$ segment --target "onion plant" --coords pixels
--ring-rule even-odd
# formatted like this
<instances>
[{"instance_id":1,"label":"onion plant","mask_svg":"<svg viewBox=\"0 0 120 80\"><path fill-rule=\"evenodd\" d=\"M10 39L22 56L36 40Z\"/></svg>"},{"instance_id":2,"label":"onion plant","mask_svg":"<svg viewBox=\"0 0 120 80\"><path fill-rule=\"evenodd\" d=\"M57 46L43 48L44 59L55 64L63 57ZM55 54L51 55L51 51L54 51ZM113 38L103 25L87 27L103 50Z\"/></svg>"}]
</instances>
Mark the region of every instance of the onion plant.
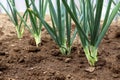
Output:
<instances>
[{"instance_id":1,"label":"onion plant","mask_svg":"<svg viewBox=\"0 0 120 80\"><path fill-rule=\"evenodd\" d=\"M64 55L69 55L71 51L72 44L76 35L77 29L75 29L73 34L71 34L71 18L68 14L68 13L65 8L63 4L62 5L61 0L56 0L56 7L53 5L52 0L48 0L49 5L49 9L52 23L52 25L48 24L47 21L44 20L41 14L36 7L36 6L33 1L34 0L30 0L32 1L32 5L34 8L34 10L29 9L29 11L30 11L39 18L42 23L52 38L58 45L61 53Z\"/></svg>"},{"instance_id":2,"label":"onion plant","mask_svg":"<svg viewBox=\"0 0 120 80\"><path fill-rule=\"evenodd\" d=\"M116 5L117 3L118 2L113 0L113 4ZM119 8L118 16L116 17L120 16L120 10Z\"/></svg>"},{"instance_id":3,"label":"onion plant","mask_svg":"<svg viewBox=\"0 0 120 80\"><path fill-rule=\"evenodd\" d=\"M38 46L39 43L41 43L41 34L42 24L40 20L38 20L38 18L34 15L33 15L31 11L27 10L27 12L29 16L31 25L30 27L24 20L24 22L26 26L29 30L34 38L37 46ZM38 12L40 13L42 18L44 19L46 11L47 5L47 0L39 0L39 8ZM35 4L35 0L32 0L32 2L29 0L25 0L26 6L27 9L33 8L32 9L34 12L35 10L35 8L31 6L32 3ZM22 17L21 19L23 20Z\"/></svg>"},{"instance_id":4,"label":"onion plant","mask_svg":"<svg viewBox=\"0 0 120 80\"><path fill-rule=\"evenodd\" d=\"M97 53L98 51L98 47L100 43L108 29L114 18L118 11L120 7L120 0L113 9L111 9L112 1L114 0L108 0L107 8L106 13L106 15L104 17L103 23L104 24L100 25L101 15L102 17L103 6L104 0L95 0L95 5L94 7L93 2L94 0L79 0L79 3L81 7L78 8L80 9L79 12L77 8L76 7L75 0L70 0L72 3L72 8L69 6L66 0L62 0L63 3L66 8L66 9L75 23L77 28L78 33L80 37L83 48L84 51L88 61L92 67L93 66L94 66L96 62L97 61L98 61ZM79 18L78 12L82 13L81 14Z\"/></svg>"},{"instance_id":5,"label":"onion plant","mask_svg":"<svg viewBox=\"0 0 120 80\"><path fill-rule=\"evenodd\" d=\"M0 5L4 10L7 14L11 20L12 22L15 26L18 38L22 38L24 30L24 27L22 25L22 21L19 21L19 19L17 15L17 9L16 11L14 7L16 7L15 0L6 0L10 10L10 12L6 9L2 3L0 3ZM23 18L25 18L25 16L27 15L23 14ZM25 13L26 13L26 12L25 11ZM27 18L27 17L26 16L26 18Z\"/></svg>"}]
</instances>

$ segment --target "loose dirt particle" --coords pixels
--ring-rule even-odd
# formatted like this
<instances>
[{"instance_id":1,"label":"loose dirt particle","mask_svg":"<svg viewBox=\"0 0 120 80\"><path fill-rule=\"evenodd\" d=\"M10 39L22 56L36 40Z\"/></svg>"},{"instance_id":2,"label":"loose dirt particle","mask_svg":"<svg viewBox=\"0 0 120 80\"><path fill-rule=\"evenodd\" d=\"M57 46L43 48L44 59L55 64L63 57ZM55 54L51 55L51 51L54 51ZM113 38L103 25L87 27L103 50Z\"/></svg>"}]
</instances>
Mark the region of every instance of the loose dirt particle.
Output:
<instances>
[{"instance_id":1,"label":"loose dirt particle","mask_svg":"<svg viewBox=\"0 0 120 80\"><path fill-rule=\"evenodd\" d=\"M55 49L52 49L51 51L51 55L54 56L59 56L60 54L59 50Z\"/></svg>"},{"instance_id":2,"label":"loose dirt particle","mask_svg":"<svg viewBox=\"0 0 120 80\"><path fill-rule=\"evenodd\" d=\"M4 63L0 63L0 71L3 71L8 69L8 66Z\"/></svg>"},{"instance_id":3,"label":"loose dirt particle","mask_svg":"<svg viewBox=\"0 0 120 80\"><path fill-rule=\"evenodd\" d=\"M35 42L34 38L33 38L29 40L29 44L33 46L36 46L36 42Z\"/></svg>"},{"instance_id":4,"label":"loose dirt particle","mask_svg":"<svg viewBox=\"0 0 120 80\"><path fill-rule=\"evenodd\" d=\"M4 51L0 51L0 56L5 56L6 54Z\"/></svg>"},{"instance_id":5,"label":"loose dirt particle","mask_svg":"<svg viewBox=\"0 0 120 80\"><path fill-rule=\"evenodd\" d=\"M100 59L100 61L99 59L95 65L97 66L101 66L101 67L105 65L106 64L106 60Z\"/></svg>"},{"instance_id":6,"label":"loose dirt particle","mask_svg":"<svg viewBox=\"0 0 120 80\"><path fill-rule=\"evenodd\" d=\"M30 46L26 47L26 50L29 52L39 52L40 50L40 48L35 46Z\"/></svg>"},{"instance_id":7,"label":"loose dirt particle","mask_svg":"<svg viewBox=\"0 0 120 80\"><path fill-rule=\"evenodd\" d=\"M119 61L120 63L120 55L117 55L116 57L117 61Z\"/></svg>"},{"instance_id":8,"label":"loose dirt particle","mask_svg":"<svg viewBox=\"0 0 120 80\"><path fill-rule=\"evenodd\" d=\"M120 30L118 33L117 31L115 37L118 38L120 38Z\"/></svg>"}]
</instances>

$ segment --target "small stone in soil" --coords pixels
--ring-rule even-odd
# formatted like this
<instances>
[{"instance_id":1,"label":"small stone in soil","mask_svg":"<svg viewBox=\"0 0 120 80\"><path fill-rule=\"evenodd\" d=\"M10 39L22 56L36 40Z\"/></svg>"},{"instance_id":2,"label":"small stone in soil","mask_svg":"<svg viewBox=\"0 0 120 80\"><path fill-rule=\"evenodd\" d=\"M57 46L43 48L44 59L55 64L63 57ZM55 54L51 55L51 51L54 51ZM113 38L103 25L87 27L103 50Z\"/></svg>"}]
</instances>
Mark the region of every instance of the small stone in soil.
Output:
<instances>
[{"instance_id":1,"label":"small stone in soil","mask_svg":"<svg viewBox=\"0 0 120 80\"><path fill-rule=\"evenodd\" d=\"M95 71L95 67L89 67L85 69L86 72L90 72L91 73Z\"/></svg>"},{"instance_id":2,"label":"small stone in soil","mask_svg":"<svg viewBox=\"0 0 120 80\"><path fill-rule=\"evenodd\" d=\"M0 71L0 75L4 72Z\"/></svg>"},{"instance_id":3,"label":"small stone in soil","mask_svg":"<svg viewBox=\"0 0 120 80\"><path fill-rule=\"evenodd\" d=\"M114 78L116 78L120 77L118 74L112 74L113 79Z\"/></svg>"},{"instance_id":4,"label":"small stone in soil","mask_svg":"<svg viewBox=\"0 0 120 80\"><path fill-rule=\"evenodd\" d=\"M47 73L47 71L44 71L43 74L46 75Z\"/></svg>"},{"instance_id":5,"label":"small stone in soil","mask_svg":"<svg viewBox=\"0 0 120 80\"><path fill-rule=\"evenodd\" d=\"M14 80L16 79L10 78L6 79L9 80Z\"/></svg>"},{"instance_id":6,"label":"small stone in soil","mask_svg":"<svg viewBox=\"0 0 120 80\"><path fill-rule=\"evenodd\" d=\"M21 63L25 62L24 57L21 57L18 62Z\"/></svg>"},{"instance_id":7,"label":"small stone in soil","mask_svg":"<svg viewBox=\"0 0 120 80\"><path fill-rule=\"evenodd\" d=\"M16 45L12 44L9 46L13 47Z\"/></svg>"},{"instance_id":8,"label":"small stone in soil","mask_svg":"<svg viewBox=\"0 0 120 80\"><path fill-rule=\"evenodd\" d=\"M19 52L20 50L20 48L17 48L17 47L13 49L15 52Z\"/></svg>"},{"instance_id":9,"label":"small stone in soil","mask_svg":"<svg viewBox=\"0 0 120 80\"><path fill-rule=\"evenodd\" d=\"M66 58L65 61L65 63L69 63L71 60L71 58Z\"/></svg>"},{"instance_id":10,"label":"small stone in soil","mask_svg":"<svg viewBox=\"0 0 120 80\"><path fill-rule=\"evenodd\" d=\"M70 79L72 77L69 73L66 77L68 79Z\"/></svg>"},{"instance_id":11,"label":"small stone in soil","mask_svg":"<svg viewBox=\"0 0 120 80\"><path fill-rule=\"evenodd\" d=\"M93 80L98 80L96 79L90 79Z\"/></svg>"}]
</instances>

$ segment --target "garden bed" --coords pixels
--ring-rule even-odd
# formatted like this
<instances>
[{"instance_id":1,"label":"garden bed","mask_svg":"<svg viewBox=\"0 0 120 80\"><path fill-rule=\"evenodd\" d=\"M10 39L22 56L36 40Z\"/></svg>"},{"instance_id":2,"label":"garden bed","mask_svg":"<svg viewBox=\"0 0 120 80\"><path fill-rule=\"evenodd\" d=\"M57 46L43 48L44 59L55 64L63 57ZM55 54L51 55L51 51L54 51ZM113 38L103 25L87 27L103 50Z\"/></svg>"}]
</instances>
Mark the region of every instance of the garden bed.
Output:
<instances>
[{"instance_id":1,"label":"garden bed","mask_svg":"<svg viewBox=\"0 0 120 80\"><path fill-rule=\"evenodd\" d=\"M27 31L24 34L24 36L20 41L17 37L13 26L9 19L6 15L1 14L0 17L0 66L0 80L120 80L120 25L120 21L116 22L113 22L107 34L99 47L99 55L98 53L99 60L96 64L95 70L94 71L90 71L88 70L90 66L89 65L87 60L81 47L81 45L79 41L79 38L77 37L72 48L72 50L71 55L67 56L61 55L57 46L46 31L45 29L42 29L42 43L37 48L33 39Z\"/></svg>"}]
</instances>

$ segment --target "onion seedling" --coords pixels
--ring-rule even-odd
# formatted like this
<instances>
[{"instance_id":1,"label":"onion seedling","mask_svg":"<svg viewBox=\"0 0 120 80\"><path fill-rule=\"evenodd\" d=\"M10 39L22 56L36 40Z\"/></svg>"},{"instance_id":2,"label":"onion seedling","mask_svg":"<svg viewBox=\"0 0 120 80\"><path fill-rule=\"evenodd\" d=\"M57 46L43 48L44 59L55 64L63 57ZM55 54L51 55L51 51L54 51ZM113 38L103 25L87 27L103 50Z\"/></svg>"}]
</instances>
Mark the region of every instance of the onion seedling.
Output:
<instances>
[{"instance_id":1,"label":"onion seedling","mask_svg":"<svg viewBox=\"0 0 120 80\"><path fill-rule=\"evenodd\" d=\"M24 30L24 27L22 25L22 21L19 22L19 20L17 14L17 9L16 11L14 7L16 7L15 0L7 0L8 5L10 10L10 12L6 9L2 3L0 3L0 5L4 10L7 14L11 20L12 22L15 26L18 38L22 38ZM23 19L26 15L26 11L23 15ZM26 16L26 18L27 18L27 17Z\"/></svg>"},{"instance_id":2,"label":"onion seedling","mask_svg":"<svg viewBox=\"0 0 120 80\"><path fill-rule=\"evenodd\" d=\"M98 61L97 53L98 51L98 47L105 34L110 26L110 25L112 22L120 7L120 0L112 10L111 8L112 2L114 0L108 0L108 3L105 17L104 18L103 23L104 24L100 25L101 16L103 15L101 15L103 10L103 6L104 0L95 0L96 2L95 1L95 6L93 6L93 0L79 0L80 2L78 3L82 6L80 8L81 10L79 11L82 11L81 16L81 18L78 17L80 16L76 13L79 12L76 7L75 0L70 0L72 3L72 10L69 6L66 0L62 0L63 3L66 8L66 9L75 23L77 28L78 33L80 37L83 48L84 51L88 61L92 67L93 66L94 66L96 62L97 61ZM110 11L111 10L111 13Z\"/></svg>"},{"instance_id":3,"label":"onion seedling","mask_svg":"<svg viewBox=\"0 0 120 80\"><path fill-rule=\"evenodd\" d=\"M28 15L29 15L31 26L28 25L28 24L24 22L27 27L31 33L35 40L37 47L40 42L41 44L41 34L42 24L40 20L38 20L38 18L34 15L33 15L31 11L27 10ZM40 13L42 18L44 19L46 11L47 5L47 0L39 0L39 8L38 12ZM32 2L29 0L25 0L26 6L27 9L31 9L31 6L33 11L35 11L35 8L33 7L31 5L31 4L35 4L35 0L32 0Z\"/></svg>"},{"instance_id":4,"label":"onion seedling","mask_svg":"<svg viewBox=\"0 0 120 80\"><path fill-rule=\"evenodd\" d=\"M48 22L44 20L41 14L37 9L35 3L34 5L33 0L31 0L32 2L32 6L33 6L35 10L30 10L29 8L29 12L30 11L39 18L42 23L47 30L50 35L54 41L58 44L60 51L63 55L69 55L71 51L71 47L73 42L76 35L77 30L76 28L74 32L71 36L71 18L68 14L68 13L65 8L63 4L62 5L61 0L56 0L56 6L55 8L52 2L52 0L48 0L49 5L49 9L52 23L52 26L47 23Z\"/></svg>"}]
</instances>

